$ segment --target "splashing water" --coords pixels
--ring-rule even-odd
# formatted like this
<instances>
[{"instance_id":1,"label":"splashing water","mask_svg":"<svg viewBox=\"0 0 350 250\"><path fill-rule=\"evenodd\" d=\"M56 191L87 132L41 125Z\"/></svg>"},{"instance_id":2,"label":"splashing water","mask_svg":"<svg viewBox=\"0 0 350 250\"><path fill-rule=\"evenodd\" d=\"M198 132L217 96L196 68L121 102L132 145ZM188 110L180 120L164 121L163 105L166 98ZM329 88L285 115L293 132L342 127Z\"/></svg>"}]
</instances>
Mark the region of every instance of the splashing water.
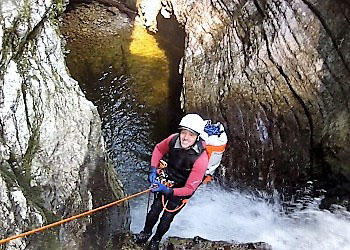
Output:
<instances>
[{"instance_id":1,"label":"splashing water","mask_svg":"<svg viewBox=\"0 0 350 250\"><path fill-rule=\"evenodd\" d=\"M187 238L191 238L197 236L211 240L217 240L245 242L265 242L271 245L274 250L293 250L297 249L318 250L346 250L350 249L350 213L342 209L338 209L333 212L318 209L317 199L303 210L297 209L286 214L280 205L272 205L264 199L251 195L244 194L236 190L228 191L214 184L201 186L185 207L175 218L168 232L164 237L171 236L177 236ZM131 230L137 232L142 230L146 214L147 200L146 196L140 201L132 205L131 213L132 217Z\"/></svg>"}]
</instances>

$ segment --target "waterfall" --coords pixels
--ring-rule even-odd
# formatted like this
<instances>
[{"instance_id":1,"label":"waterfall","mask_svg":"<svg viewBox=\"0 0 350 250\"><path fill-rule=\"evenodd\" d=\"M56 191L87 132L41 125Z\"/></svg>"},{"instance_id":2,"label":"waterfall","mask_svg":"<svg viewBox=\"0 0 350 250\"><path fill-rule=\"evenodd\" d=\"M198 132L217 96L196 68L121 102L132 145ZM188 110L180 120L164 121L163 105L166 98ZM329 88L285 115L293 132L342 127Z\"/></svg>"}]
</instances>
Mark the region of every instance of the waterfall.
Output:
<instances>
[{"instance_id":1,"label":"waterfall","mask_svg":"<svg viewBox=\"0 0 350 250\"><path fill-rule=\"evenodd\" d=\"M185 207L175 218L169 231L164 237L175 236L189 238L196 236L211 240L218 240L244 242L265 242L271 245L274 250L293 250L297 249L314 250L345 250L350 249L350 213L340 207L336 208L331 212L327 210L320 210L318 207L320 200L315 198L306 206L285 210L280 203L272 203L263 198L241 192L237 190L226 190L215 184L201 186ZM131 212L132 216L131 231L136 232L142 230L147 208L147 197L143 197L133 204Z\"/></svg>"}]
</instances>

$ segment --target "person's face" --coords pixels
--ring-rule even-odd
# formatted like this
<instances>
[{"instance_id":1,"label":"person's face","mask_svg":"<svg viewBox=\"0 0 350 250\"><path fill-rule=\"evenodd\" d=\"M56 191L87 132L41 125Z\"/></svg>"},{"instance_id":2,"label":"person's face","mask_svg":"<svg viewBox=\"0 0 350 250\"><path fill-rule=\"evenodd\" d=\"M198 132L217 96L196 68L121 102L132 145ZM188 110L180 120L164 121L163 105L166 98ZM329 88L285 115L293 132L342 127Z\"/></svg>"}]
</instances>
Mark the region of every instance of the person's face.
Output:
<instances>
[{"instance_id":1,"label":"person's face","mask_svg":"<svg viewBox=\"0 0 350 250\"><path fill-rule=\"evenodd\" d=\"M184 129L180 131L180 141L181 147L186 149L190 147L196 142L197 138L197 134L194 133L188 130Z\"/></svg>"}]
</instances>

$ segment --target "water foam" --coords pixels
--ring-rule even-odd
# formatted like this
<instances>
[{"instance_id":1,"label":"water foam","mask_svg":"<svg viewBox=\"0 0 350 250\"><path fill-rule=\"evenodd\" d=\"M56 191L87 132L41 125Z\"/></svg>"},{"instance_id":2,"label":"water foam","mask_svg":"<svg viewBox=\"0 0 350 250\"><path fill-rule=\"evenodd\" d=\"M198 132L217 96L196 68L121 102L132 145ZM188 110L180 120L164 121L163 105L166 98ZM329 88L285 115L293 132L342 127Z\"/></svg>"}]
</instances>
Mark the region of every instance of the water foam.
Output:
<instances>
[{"instance_id":1,"label":"water foam","mask_svg":"<svg viewBox=\"0 0 350 250\"><path fill-rule=\"evenodd\" d=\"M198 236L211 240L218 240L244 242L265 242L271 245L274 250L293 250L297 249L314 250L350 250L350 213L341 209L331 212L327 210L320 210L316 199L305 208L301 209L294 209L294 211L284 212L281 206L277 204L272 205L264 199L255 196L242 193L236 190L227 191L216 185L200 186L200 188L181 212L175 218L168 233L164 236L176 236L188 238ZM131 230L136 233L142 230L147 208L147 197L131 205L131 213L132 217Z\"/></svg>"}]
</instances>

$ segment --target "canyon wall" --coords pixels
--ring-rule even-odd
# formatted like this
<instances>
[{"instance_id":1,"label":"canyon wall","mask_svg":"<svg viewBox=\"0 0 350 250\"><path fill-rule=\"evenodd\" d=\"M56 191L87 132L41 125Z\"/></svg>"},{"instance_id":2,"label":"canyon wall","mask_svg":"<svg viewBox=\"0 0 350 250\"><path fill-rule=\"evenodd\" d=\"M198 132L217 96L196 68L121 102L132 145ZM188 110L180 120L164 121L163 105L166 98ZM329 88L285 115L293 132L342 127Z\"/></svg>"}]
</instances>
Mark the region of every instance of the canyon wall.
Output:
<instances>
[{"instance_id":1,"label":"canyon wall","mask_svg":"<svg viewBox=\"0 0 350 250\"><path fill-rule=\"evenodd\" d=\"M349 85L350 75L350 35L348 31L350 12L350 1L327 1L305 0L290 1L280 0L217 0L193 1L185 0L169 1L152 1L159 3L153 8L162 13L174 14L186 33L185 52L180 69L183 73L183 93L182 98L183 108L188 112L196 111L209 118L224 121L229 135L229 145L225 156L226 180L272 189L286 190L298 188L299 185L315 178L319 180L318 186L330 186L347 190L343 195L349 197L350 163L349 151L350 133ZM145 7L149 1L141 1L138 6L141 19L150 30L157 30L154 10L150 11Z\"/></svg>"},{"instance_id":2,"label":"canyon wall","mask_svg":"<svg viewBox=\"0 0 350 250\"><path fill-rule=\"evenodd\" d=\"M63 54L63 48L58 30L58 16L64 11L65 3L59 0L55 1L34 0L30 1L15 1L5 0L0 3L0 133L0 197L1 201L0 210L0 237L5 238L94 208L125 196L122 187L110 165L105 152L104 143L101 133L101 123L96 107L86 99L77 82L68 75ZM7 244L4 249L45 249L49 246L67 249L85 249L84 244L101 244L110 235L129 227L129 212L127 203L97 215L83 218L37 235L14 240Z\"/></svg>"}]
</instances>

